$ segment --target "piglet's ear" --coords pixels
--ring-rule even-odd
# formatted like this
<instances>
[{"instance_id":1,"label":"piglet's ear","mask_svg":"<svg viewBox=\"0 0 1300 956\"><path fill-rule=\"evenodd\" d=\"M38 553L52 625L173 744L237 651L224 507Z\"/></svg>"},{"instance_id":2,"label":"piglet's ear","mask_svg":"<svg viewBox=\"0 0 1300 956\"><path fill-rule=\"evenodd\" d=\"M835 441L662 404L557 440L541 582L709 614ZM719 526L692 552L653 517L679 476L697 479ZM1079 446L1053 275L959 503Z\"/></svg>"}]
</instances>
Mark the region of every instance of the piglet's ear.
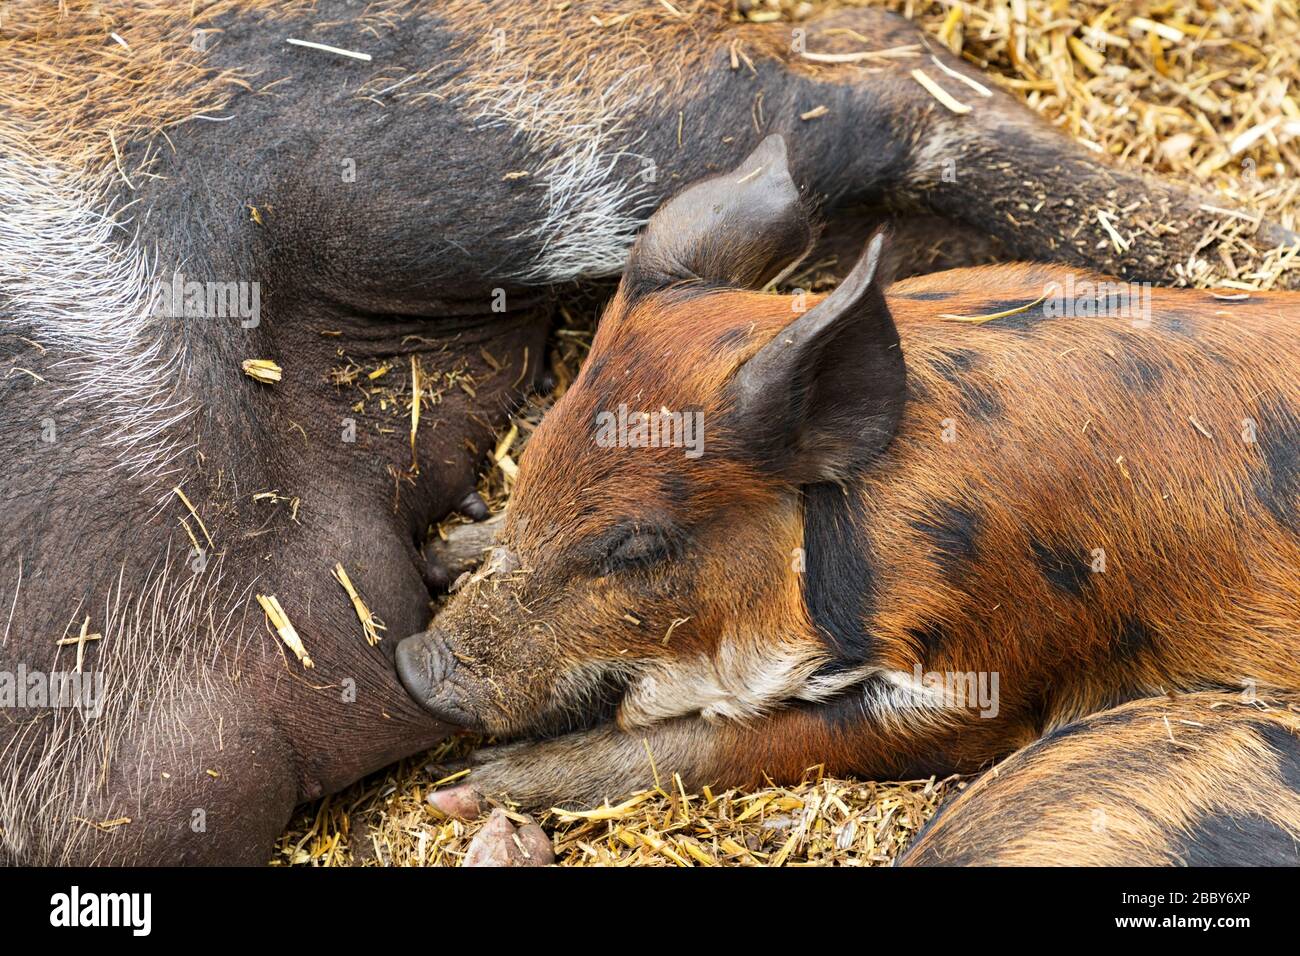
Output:
<instances>
[{"instance_id":1,"label":"piglet's ear","mask_svg":"<svg viewBox=\"0 0 1300 956\"><path fill-rule=\"evenodd\" d=\"M808 254L815 234L788 168L786 146L782 135L770 135L734 170L694 183L656 210L632 251L623 282L624 294L632 297L682 281L697 280L730 287L761 287Z\"/></svg>"},{"instance_id":2,"label":"piglet's ear","mask_svg":"<svg viewBox=\"0 0 1300 956\"><path fill-rule=\"evenodd\" d=\"M897 333L877 278L885 239L878 231L850 273L831 294L789 324L739 369L729 386L740 436L789 480L801 484L844 479L871 460L891 440L901 415L905 388L905 367Z\"/></svg>"}]
</instances>

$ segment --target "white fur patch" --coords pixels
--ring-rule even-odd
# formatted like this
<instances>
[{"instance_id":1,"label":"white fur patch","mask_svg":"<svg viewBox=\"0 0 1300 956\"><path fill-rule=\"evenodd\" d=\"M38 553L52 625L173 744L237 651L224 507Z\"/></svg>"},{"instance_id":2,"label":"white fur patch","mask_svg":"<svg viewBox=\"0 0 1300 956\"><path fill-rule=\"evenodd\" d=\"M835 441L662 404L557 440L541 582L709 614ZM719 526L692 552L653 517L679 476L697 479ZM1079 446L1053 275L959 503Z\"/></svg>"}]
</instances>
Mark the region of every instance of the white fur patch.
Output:
<instances>
[{"instance_id":1,"label":"white fur patch","mask_svg":"<svg viewBox=\"0 0 1300 956\"><path fill-rule=\"evenodd\" d=\"M941 688L929 687L917 680L912 673L899 670L878 670L873 673L882 679L870 682L864 692L865 705L869 713L883 714L912 709L929 710L943 710L947 705Z\"/></svg>"},{"instance_id":2,"label":"white fur patch","mask_svg":"<svg viewBox=\"0 0 1300 956\"><path fill-rule=\"evenodd\" d=\"M541 242L541 248L531 264L514 278L543 284L615 275L623 268L630 246L658 200L655 191L643 175L645 158L636 154L618 111L631 113L640 95L634 92L620 96L622 86L630 87L647 66L630 70L620 82L610 87L594 102L581 94L560 95L552 82L528 77L470 95L469 104L477 118L516 130L533 153L542 158L540 169L533 170L533 179L545 189L540 220L512 238Z\"/></svg>"},{"instance_id":3,"label":"white fur patch","mask_svg":"<svg viewBox=\"0 0 1300 956\"><path fill-rule=\"evenodd\" d=\"M626 726L642 726L661 720L698 713L706 719L752 720L791 700L821 701L861 678L853 672L816 678L815 672L825 660L824 650L814 642L792 643L724 639L715 656L655 664L642 671L625 698L619 716Z\"/></svg>"},{"instance_id":4,"label":"white fur patch","mask_svg":"<svg viewBox=\"0 0 1300 956\"><path fill-rule=\"evenodd\" d=\"M96 191L65 172L29 159L6 145L0 147L0 328L32 339L52 355L50 383L63 391L58 404L79 406L80 425L103 435L102 443L113 450L114 466L137 478L160 481L177 471L177 458L187 449L173 427L192 412L192 406L177 392L184 355L181 337L153 327L149 321L157 268L111 213L97 208Z\"/></svg>"},{"instance_id":5,"label":"white fur patch","mask_svg":"<svg viewBox=\"0 0 1300 956\"><path fill-rule=\"evenodd\" d=\"M819 676L816 672L826 660L824 649L818 643L748 642L726 639L715 656L655 664L640 670L621 707L620 720L625 727L643 726L672 718L698 714L706 719L748 721L795 701L819 703L860 684L863 719L892 722L925 723L942 720L961 708L950 705L941 687L929 687L917 681L912 673L867 666Z\"/></svg>"}]
</instances>

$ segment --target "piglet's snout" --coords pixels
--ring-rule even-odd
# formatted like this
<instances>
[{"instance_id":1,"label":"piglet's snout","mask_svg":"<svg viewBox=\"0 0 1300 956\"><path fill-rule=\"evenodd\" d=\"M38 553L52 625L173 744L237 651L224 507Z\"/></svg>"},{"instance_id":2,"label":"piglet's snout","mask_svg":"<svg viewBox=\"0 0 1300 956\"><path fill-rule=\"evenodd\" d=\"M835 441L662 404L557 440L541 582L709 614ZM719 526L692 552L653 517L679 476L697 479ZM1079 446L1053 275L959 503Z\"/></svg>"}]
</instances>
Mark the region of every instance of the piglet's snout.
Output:
<instances>
[{"instance_id":1,"label":"piglet's snout","mask_svg":"<svg viewBox=\"0 0 1300 956\"><path fill-rule=\"evenodd\" d=\"M452 680L458 664L447 643L445 635L435 628L406 638L399 643L395 652L395 663L399 678L410 695L425 708L446 723L469 729L474 721L461 709L458 692Z\"/></svg>"}]
</instances>

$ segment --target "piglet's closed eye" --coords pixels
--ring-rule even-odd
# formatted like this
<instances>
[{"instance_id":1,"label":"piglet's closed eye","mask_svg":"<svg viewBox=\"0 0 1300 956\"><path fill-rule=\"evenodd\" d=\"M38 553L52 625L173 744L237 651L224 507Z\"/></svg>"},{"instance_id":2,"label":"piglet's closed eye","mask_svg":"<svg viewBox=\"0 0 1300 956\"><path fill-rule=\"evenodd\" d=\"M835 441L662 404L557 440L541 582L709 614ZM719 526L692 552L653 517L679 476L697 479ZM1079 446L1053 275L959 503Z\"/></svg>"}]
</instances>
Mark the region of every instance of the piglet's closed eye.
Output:
<instances>
[{"instance_id":1,"label":"piglet's closed eye","mask_svg":"<svg viewBox=\"0 0 1300 956\"><path fill-rule=\"evenodd\" d=\"M841 479L870 461L892 438L901 415L906 374L899 338L877 277L886 237L877 231L849 275L829 296L790 323L739 369L729 387L735 415L735 429L756 448L763 449L782 475L796 484Z\"/></svg>"}]
</instances>

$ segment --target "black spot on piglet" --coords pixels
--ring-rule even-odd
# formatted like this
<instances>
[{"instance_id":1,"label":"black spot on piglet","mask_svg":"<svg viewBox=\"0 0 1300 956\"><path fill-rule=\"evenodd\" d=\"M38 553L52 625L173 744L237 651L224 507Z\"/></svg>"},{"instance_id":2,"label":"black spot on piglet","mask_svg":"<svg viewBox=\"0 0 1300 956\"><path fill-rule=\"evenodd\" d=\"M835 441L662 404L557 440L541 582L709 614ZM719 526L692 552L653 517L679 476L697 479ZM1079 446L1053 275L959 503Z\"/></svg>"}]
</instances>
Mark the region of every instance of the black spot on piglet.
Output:
<instances>
[{"instance_id":1,"label":"black spot on piglet","mask_svg":"<svg viewBox=\"0 0 1300 956\"><path fill-rule=\"evenodd\" d=\"M1153 647L1154 639L1151 632L1141 619L1134 617L1127 617L1121 623L1113 646L1116 657L1123 662L1132 662Z\"/></svg>"},{"instance_id":2,"label":"black spot on piglet","mask_svg":"<svg viewBox=\"0 0 1300 956\"><path fill-rule=\"evenodd\" d=\"M1054 548L1035 538L1031 538L1030 543L1036 561L1042 574L1056 588L1075 597L1080 597L1084 589L1088 584L1092 572L1089 564L1083 560L1083 553L1075 553Z\"/></svg>"},{"instance_id":3,"label":"black spot on piglet","mask_svg":"<svg viewBox=\"0 0 1300 956\"><path fill-rule=\"evenodd\" d=\"M804 487L804 543L806 567L802 580L804 597L809 614L833 655L833 661L824 669L833 672L858 666L870 659L876 644L866 628L874 603L874 574L869 555L870 543L866 536L867 523L859 497L834 484L820 483Z\"/></svg>"},{"instance_id":4,"label":"black spot on piglet","mask_svg":"<svg viewBox=\"0 0 1300 956\"><path fill-rule=\"evenodd\" d=\"M1294 533L1300 534L1300 418L1288 404L1280 400L1275 400L1261 408L1255 431L1261 461L1256 467L1252 483L1256 497L1278 522Z\"/></svg>"},{"instance_id":5,"label":"black spot on piglet","mask_svg":"<svg viewBox=\"0 0 1300 956\"><path fill-rule=\"evenodd\" d=\"M896 297L908 300L919 301L941 301L949 298L953 294L948 291L919 291L915 292L898 293Z\"/></svg>"},{"instance_id":6,"label":"black spot on piglet","mask_svg":"<svg viewBox=\"0 0 1300 956\"><path fill-rule=\"evenodd\" d=\"M945 576L951 576L964 565L975 560L975 537L978 529L979 519L976 513L951 503L939 504L933 514L912 521L910 525L928 538L940 567Z\"/></svg>"},{"instance_id":7,"label":"black spot on piglet","mask_svg":"<svg viewBox=\"0 0 1300 956\"><path fill-rule=\"evenodd\" d=\"M947 631L942 625L932 623L922 627L916 627L908 629L908 634L916 641L922 653L922 659L927 662L934 659L947 641Z\"/></svg>"}]
</instances>

